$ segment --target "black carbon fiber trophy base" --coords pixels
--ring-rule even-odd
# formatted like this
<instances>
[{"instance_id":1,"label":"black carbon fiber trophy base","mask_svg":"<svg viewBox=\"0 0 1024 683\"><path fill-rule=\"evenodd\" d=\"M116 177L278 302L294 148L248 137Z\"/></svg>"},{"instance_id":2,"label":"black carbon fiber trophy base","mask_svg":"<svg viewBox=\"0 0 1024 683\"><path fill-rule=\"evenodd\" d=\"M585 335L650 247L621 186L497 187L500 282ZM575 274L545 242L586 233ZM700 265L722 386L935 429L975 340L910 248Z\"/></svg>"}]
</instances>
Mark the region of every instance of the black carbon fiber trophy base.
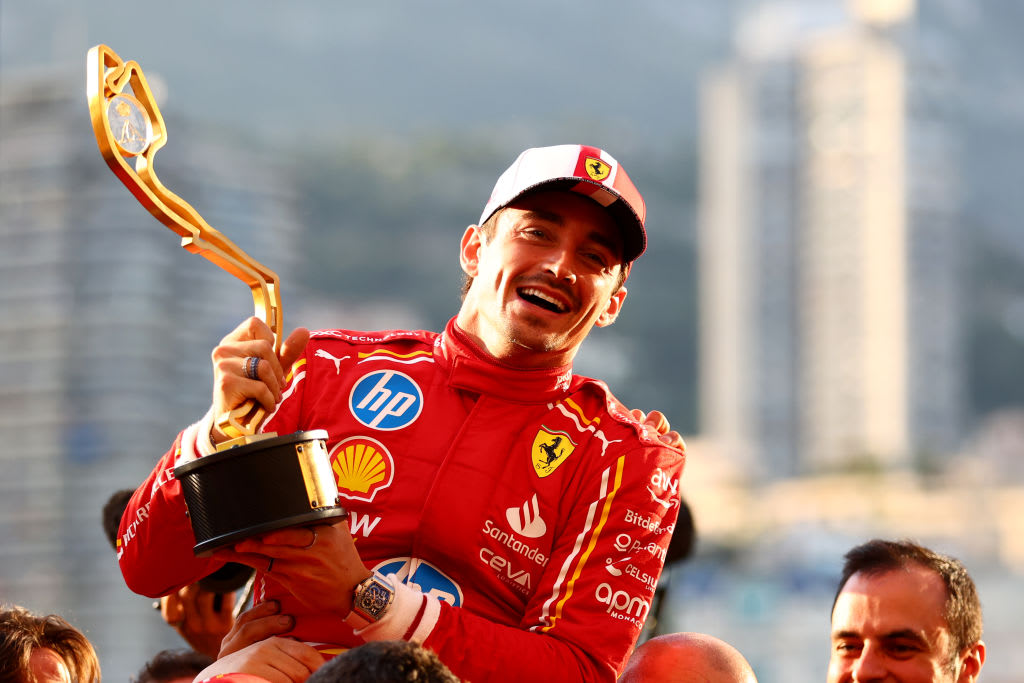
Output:
<instances>
[{"instance_id":1,"label":"black carbon fiber trophy base","mask_svg":"<svg viewBox=\"0 0 1024 683\"><path fill-rule=\"evenodd\" d=\"M196 541L194 548L195 555L204 555L247 538L290 526L304 525L347 515L346 510L340 506L335 480L325 446L326 430L312 430L279 437L266 438L203 457L175 468L174 474L181 484Z\"/></svg>"}]
</instances>

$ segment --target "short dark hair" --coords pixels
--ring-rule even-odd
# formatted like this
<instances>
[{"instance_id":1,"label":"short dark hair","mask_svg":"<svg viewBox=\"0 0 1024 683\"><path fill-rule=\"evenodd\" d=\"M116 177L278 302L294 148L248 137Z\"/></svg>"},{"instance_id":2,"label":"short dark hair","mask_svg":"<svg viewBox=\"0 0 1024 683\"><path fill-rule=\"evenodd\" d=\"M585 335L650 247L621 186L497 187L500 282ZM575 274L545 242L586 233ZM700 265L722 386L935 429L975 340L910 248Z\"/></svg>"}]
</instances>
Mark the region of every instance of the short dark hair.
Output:
<instances>
[{"instance_id":1,"label":"short dark hair","mask_svg":"<svg viewBox=\"0 0 1024 683\"><path fill-rule=\"evenodd\" d=\"M943 580L946 588L946 598L944 614L952 639L954 658L968 647L980 641L982 636L982 615L980 602L975 585L967 570L959 560L936 552L910 540L891 541L874 539L855 547L846 553L842 574L833 603L833 612L837 600L845 585L854 574L876 575L917 565L933 571Z\"/></svg>"},{"instance_id":2,"label":"short dark hair","mask_svg":"<svg viewBox=\"0 0 1024 683\"><path fill-rule=\"evenodd\" d=\"M105 535L113 548L116 550L120 522L131 498L135 491L134 489L121 489L113 493L103 506L101 514L101 520Z\"/></svg>"},{"instance_id":3,"label":"short dark hair","mask_svg":"<svg viewBox=\"0 0 1024 683\"><path fill-rule=\"evenodd\" d=\"M0 606L0 681L32 681L30 660L33 652L38 649L48 649L54 651L65 663L73 680L77 683L98 683L100 679L100 666L95 650L85 635L60 616L54 615L38 616L21 606Z\"/></svg>"},{"instance_id":4,"label":"short dark hair","mask_svg":"<svg viewBox=\"0 0 1024 683\"><path fill-rule=\"evenodd\" d=\"M132 683L161 683L184 677L193 678L214 662L213 658L191 649L169 649L160 651L149 660L145 664L135 677Z\"/></svg>"},{"instance_id":5,"label":"short dark hair","mask_svg":"<svg viewBox=\"0 0 1024 683\"><path fill-rule=\"evenodd\" d=\"M479 226L481 234L486 241L490 241L493 237L495 232L495 227L498 217L505 209L501 208L494 212L483 224ZM631 265L627 263L621 263L616 286L614 291L618 291L624 283L629 272ZM473 281L472 277L464 273L461 286L461 297L463 300L468 293Z\"/></svg>"},{"instance_id":6,"label":"short dark hair","mask_svg":"<svg viewBox=\"0 0 1024 683\"><path fill-rule=\"evenodd\" d=\"M320 667L307 679L307 683L461 683L459 679L445 666L434 652L415 642L414 641L372 641L345 651Z\"/></svg>"}]
</instances>

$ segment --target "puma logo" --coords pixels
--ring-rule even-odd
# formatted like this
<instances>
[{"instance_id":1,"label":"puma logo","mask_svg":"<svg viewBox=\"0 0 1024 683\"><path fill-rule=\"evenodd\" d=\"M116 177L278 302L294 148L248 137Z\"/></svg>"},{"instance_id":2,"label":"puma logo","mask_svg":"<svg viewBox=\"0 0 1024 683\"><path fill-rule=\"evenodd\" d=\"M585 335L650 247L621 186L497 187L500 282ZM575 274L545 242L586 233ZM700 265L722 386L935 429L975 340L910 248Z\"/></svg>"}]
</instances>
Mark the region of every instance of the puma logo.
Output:
<instances>
[{"instance_id":1,"label":"puma logo","mask_svg":"<svg viewBox=\"0 0 1024 683\"><path fill-rule=\"evenodd\" d=\"M315 356L317 357L329 359L335 364L336 374L340 374L340 365L341 361L351 358L347 355L340 358L334 356L322 349L317 349Z\"/></svg>"}]
</instances>

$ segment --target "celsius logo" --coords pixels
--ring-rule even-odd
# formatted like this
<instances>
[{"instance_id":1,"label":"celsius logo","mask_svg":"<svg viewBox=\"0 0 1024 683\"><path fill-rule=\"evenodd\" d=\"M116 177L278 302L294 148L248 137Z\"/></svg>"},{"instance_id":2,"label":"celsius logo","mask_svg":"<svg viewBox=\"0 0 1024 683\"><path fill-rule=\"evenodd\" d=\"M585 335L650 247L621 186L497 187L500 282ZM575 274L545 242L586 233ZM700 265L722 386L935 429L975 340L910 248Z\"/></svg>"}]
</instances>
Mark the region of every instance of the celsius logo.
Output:
<instances>
[{"instance_id":1,"label":"celsius logo","mask_svg":"<svg viewBox=\"0 0 1024 683\"><path fill-rule=\"evenodd\" d=\"M357 420L367 427L384 431L396 430L407 426L416 420L423 407L422 393L416 382L403 373L390 370L381 370L364 375L353 387L349 400L350 410Z\"/></svg>"},{"instance_id":2,"label":"celsius logo","mask_svg":"<svg viewBox=\"0 0 1024 683\"><path fill-rule=\"evenodd\" d=\"M530 501L525 502L521 507L514 507L506 509L506 518L513 531L527 538L537 538L543 536L546 532L546 524L540 516L538 499L535 493Z\"/></svg>"},{"instance_id":3,"label":"celsius logo","mask_svg":"<svg viewBox=\"0 0 1024 683\"><path fill-rule=\"evenodd\" d=\"M372 569L384 575L395 575L396 579L426 594L457 607L461 605L463 598L461 588L439 569L427 562L415 558L401 557L383 561Z\"/></svg>"}]
</instances>

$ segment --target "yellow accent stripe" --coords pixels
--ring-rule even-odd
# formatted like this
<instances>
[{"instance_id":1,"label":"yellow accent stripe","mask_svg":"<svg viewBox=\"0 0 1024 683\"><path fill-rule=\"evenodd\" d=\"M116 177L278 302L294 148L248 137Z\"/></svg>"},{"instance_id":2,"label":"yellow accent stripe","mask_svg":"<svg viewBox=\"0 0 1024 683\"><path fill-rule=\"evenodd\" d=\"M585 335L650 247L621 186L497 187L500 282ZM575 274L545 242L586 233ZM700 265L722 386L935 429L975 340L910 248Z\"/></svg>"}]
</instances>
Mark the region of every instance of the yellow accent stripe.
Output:
<instances>
[{"instance_id":1,"label":"yellow accent stripe","mask_svg":"<svg viewBox=\"0 0 1024 683\"><path fill-rule=\"evenodd\" d=\"M419 356L431 356L433 351L417 351L406 354L401 354L385 349L380 349L370 352L359 352L358 354L359 358L363 359L371 356L380 355L387 355L399 358L411 358Z\"/></svg>"},{"instance_id":2,"label":"yellow accent stripe","mask_svg":"<svg viewBox=\"0 0 1024 683\"><path fill-rule=\"evenodd\" d=\"M581 407L570 398L565 398L564 402L569 405L585 424L589 426L591 423L600 424L600 417L596 417L591 420L585 416Z\"/></svg>"},{"instance_id":3,"label":"yellow accent stripe","mask_svg":"<svg viewBox=\"0 0 1024 683\"><path fill-rule=\"evenodd\" d=\"M549 624L541 628L540 632L546 632L551 630L561 616L565 604L571 597L574 591L574 586L581 573L583 568L597 544L597 540L608 518L614 498L621 485L624 462L624 456L620 456L616 464L616 469L613 487L607 495L600 519L593 531L589 542L577 565L572 577L568 583L565 595L556 605L555 612L551 619Z\"/></svg>"},{"instance_id":4,"label":"yellow accent stripe","mask_svg":"<svg viewBox=\"0 0 1024 683\"><path fill-rule=\"evenodd\" d=\"M307 359L303 357L296 361L292 366L289 371L286 375L285 382L287 385L291 381L294 375L301 367L307 363Z\"/></svg>"}]
</instances>

